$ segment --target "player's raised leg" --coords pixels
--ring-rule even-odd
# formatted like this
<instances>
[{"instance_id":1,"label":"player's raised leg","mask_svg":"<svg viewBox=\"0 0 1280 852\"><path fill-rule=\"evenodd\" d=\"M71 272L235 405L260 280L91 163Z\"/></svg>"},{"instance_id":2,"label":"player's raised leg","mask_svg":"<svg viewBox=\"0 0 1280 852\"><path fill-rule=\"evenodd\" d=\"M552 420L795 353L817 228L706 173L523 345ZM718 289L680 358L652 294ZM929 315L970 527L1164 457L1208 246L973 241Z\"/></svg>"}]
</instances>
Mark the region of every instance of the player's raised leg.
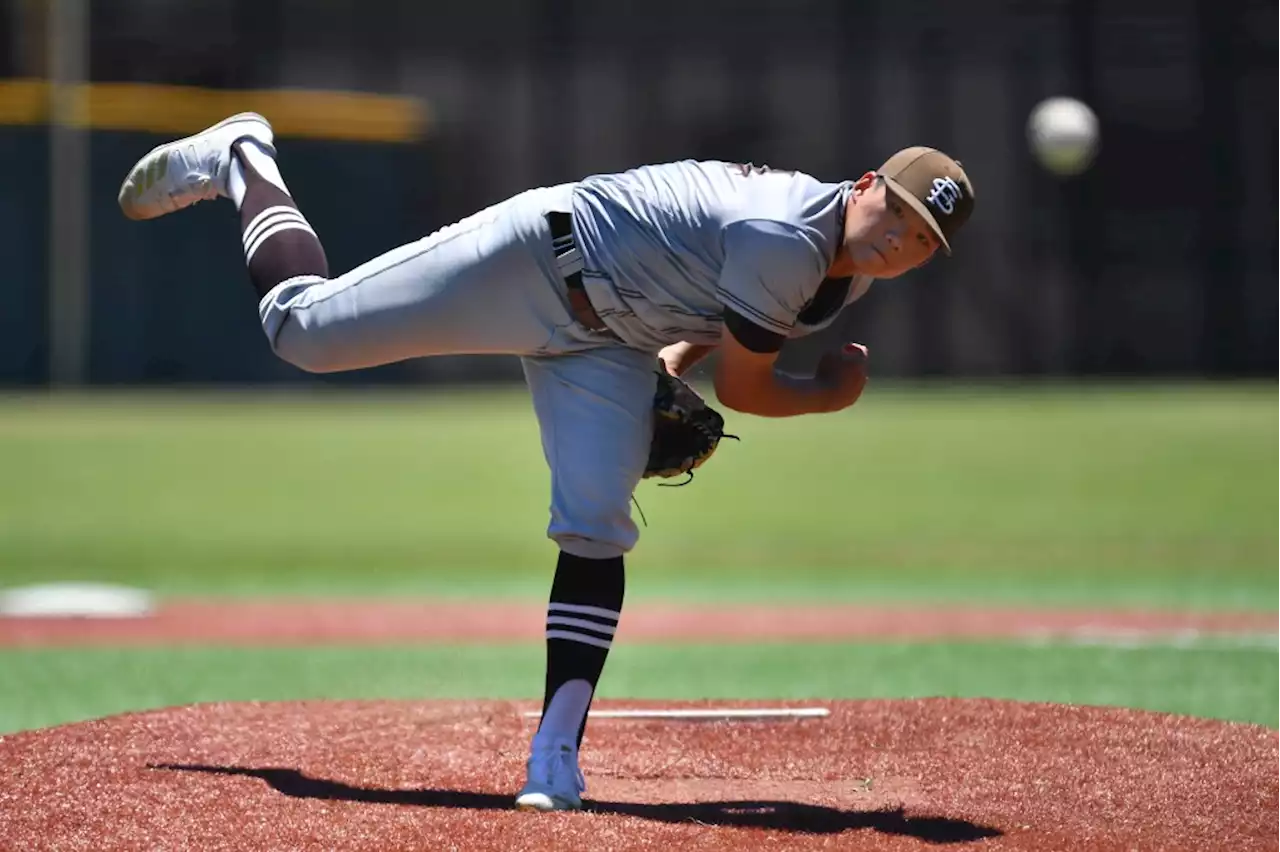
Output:
<instances>
[{"instance_id":1,"label":"player's raised leg","mask_svg":"<svg viewBox=\"0 0 1280 852\"><path fill-rule=\"evenodd\" d=\"M630 500L647 460L651 431L650 413L655 382L653 357L636 350L612 347L572 355L524 359L525 372L541 427L544 451L552 473L552 519L547 534L561 546L547 611L545 687L542 718L531 745L526 784L516 799L518 809L543 811L579 809L586 782L577 763L589 709L619 623L625 590L624 554L635 545L638 533L630 515Z\"/></svg>"},{"instance_id":2,"label":"player's raised leg","mask_svg":"<svg viewBox=\"0 0 1280 852\"><path fill-rule=\"evenodd\" d=\"M119 192L119 207L131 219L153 219L210 199L228 198L239 208L242 245L251 280L259 298L259 317L274 354L307 372L331 372L361 369L418 357L449 354L528 354L556 348L553 338L573 325L545 213L566 205L568 186L532 189L331 278L322 244L290 195L277 164L272 128L263 116L243 112L194 135L154 148L131 169Z\"/></svg>"}]
</instances>

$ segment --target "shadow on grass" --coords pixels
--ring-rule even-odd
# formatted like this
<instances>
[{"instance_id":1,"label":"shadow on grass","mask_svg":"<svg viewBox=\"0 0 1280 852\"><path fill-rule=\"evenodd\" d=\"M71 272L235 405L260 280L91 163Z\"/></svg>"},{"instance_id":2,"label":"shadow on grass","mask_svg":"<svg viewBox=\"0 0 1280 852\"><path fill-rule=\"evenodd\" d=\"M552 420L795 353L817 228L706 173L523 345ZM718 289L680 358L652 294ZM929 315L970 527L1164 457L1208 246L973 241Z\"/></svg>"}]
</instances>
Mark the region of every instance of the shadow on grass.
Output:
<instances>
[{"instance_id":1,"label":"shadow on grass","mask_svg":"<svg viewBox=\"0 0 1280 852\"><path fill-rule=\"evenodd\" d=\"M692 823L713 826L760 828L808 834L834 834L851 830L867 829L889 835L905 836L936 844L969 842L1002 835L1000 830L963 820L940 817L908 817L900 810L865 811L847 810L787 801L729 801L659 804L609 802L586 799L583 806L592 813L622 815L668 823ZM329 780L308 777L297 770L286 768L260 768L170 764L147 765L149 769L259 778L281 794L297 798L483 810L513 810L513 796L452 790L426 789L393 790L352 786Z\"/></svg>"}]
</instances>

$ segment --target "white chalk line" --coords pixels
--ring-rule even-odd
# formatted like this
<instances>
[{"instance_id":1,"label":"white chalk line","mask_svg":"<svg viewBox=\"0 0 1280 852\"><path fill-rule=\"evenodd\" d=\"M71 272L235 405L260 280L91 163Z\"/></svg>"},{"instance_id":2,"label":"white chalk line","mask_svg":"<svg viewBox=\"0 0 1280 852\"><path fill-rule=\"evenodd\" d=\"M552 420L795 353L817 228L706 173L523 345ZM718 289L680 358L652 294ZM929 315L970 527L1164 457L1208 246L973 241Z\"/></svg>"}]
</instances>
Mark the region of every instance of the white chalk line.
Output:
<instances>
[{"instance_id":1,"label":"white chalk line","mask_svg":"<svg viewBox=\"0 0 1280 852\"><path fill-rule=\"evenodd\" d=\"M1043 630L1025 632L1012 641L1017 644L1032 648L1077 647L1099 647L1120 650L1134 650L1157 649L1207 651L1246 651L1251 650L1280 652L1280 637L1276 633L1258 632L1219 632L1194 629L1164 630L1083 627L1066 631Z\"/></svg>"}]
</instances>

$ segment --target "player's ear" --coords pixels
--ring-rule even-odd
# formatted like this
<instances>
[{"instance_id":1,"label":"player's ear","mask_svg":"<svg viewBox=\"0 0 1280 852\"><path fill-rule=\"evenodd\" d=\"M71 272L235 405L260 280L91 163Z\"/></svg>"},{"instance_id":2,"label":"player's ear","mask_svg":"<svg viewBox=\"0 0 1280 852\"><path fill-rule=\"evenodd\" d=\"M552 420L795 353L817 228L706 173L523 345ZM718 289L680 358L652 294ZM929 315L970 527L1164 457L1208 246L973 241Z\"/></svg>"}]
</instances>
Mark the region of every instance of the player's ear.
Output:
<instances>
[{"instance_id":1,"label":"player's ear","mask_svg":"<svg viewBox=\"0 0 1280 852\"><path fill-rule=\"evenodd\" d=\"M876 179L876 173L873 171L868 171L861 176L854 184L854 189L857 194L864 193L874 186Z\"/></svg>"}]
</instances>

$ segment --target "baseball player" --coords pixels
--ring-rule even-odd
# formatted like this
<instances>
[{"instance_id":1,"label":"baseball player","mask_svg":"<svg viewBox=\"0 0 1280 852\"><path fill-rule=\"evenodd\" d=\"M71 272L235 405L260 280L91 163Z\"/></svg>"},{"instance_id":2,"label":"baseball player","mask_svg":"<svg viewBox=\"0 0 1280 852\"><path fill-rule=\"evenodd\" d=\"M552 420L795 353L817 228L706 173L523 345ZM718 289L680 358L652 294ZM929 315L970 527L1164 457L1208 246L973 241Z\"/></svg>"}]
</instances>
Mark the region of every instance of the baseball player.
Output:
<instances>
[{"instance_id":1,"label":"baseball player","mask_svg":"<svg viewBox=\"0 0 1280 852\"><path fill-rule=\"evenodd\" d=\"M276 355L308 372L350 371L418 357L452 354L507 354L521 357L551 476L549 537L560 547L547 610L544 703L516 807L538 811L579 809L586 786L577 761L588 711L616 630L624 598L624 557L638 541L629 503L639 480L650 473L656 399L669 381L715 349L714 390L721 405L738 412L773 418L841 410L856 402L866 383L866 350L854 343L822 359L814 377L794 378L773 369L786 340L823 328L877 279L895 278L943 251L973 211L974 188L957 160L922 146L901 151L855 180L825 183L803 173L728 162L681 161L528 190L332 278L321 242L293 200L279 168L271 125L257 114L243 112L192 136L156 147L130 169L117 200L130 219L152 219L209 199L228 198L238 210L244 255L266 338Z\"/></svg>"}]
</instances>

